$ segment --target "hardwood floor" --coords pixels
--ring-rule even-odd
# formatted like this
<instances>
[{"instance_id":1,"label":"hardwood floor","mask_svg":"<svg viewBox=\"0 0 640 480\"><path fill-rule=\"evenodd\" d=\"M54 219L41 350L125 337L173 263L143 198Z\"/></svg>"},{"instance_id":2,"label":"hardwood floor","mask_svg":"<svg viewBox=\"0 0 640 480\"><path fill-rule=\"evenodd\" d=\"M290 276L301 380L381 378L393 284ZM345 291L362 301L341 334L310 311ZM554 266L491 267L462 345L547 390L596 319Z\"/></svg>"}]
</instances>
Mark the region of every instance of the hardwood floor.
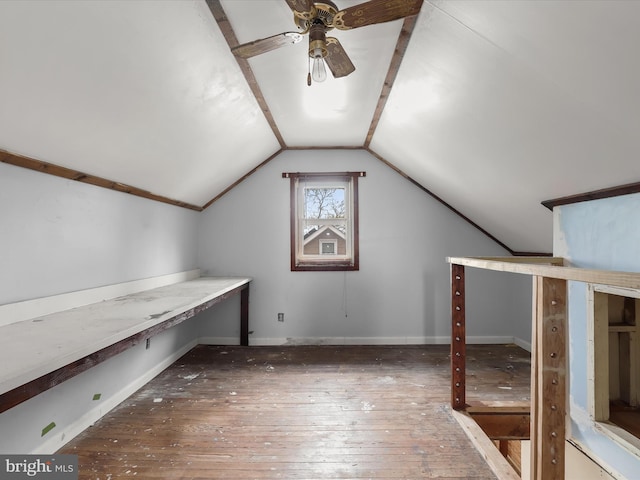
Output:
<instances>
[{"instance_id":1,"label":"hardwood floor","mask_svg":"<svg viewBox=\"0 0 640 480\"><path fill-rule=\"evenodd\" d=\"M340 346L232 347L198 346L58 452L79 455L80 478L106 480L119 478L252 479L491 479L495 477L449 413L449 346ZM468 399L529 400L529 354L515 346L469 346L468 351Z\"/></svg>"}]
</instances>

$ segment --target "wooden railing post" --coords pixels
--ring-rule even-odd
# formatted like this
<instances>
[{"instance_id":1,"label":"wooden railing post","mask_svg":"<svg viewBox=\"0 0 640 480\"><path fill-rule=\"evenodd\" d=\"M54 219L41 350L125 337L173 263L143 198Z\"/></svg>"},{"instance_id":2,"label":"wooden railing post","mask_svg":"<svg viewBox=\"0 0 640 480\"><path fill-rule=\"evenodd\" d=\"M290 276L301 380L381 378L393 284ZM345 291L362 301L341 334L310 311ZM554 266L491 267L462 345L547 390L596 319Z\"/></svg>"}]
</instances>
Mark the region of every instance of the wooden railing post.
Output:
<instances>
[{"instance_id":1,"label":"wooden railing post","mask_svg":"<svg viewBox=\"0 0 640 480\"><path fill-rule=\"evenodd\" d=\"M566 399L566 352L567 310L567 280L536 276L534 292L534 321L532 345L534 350L532 356L531 427L531 480L563 480L565 471L565 421Z\"/></svg>"},{"instance_id":2,"label":"wooden railing post","mask_svg":"<svg viewBox=\"0 0 640 480\"><path fill-rule=\"evenodd\" d=\"M455 264L451 264L451 294L452 298L451 309L452 328L451 349L451 405L454 410L461 410L465 408L466 404L466 389L465 385L466 375L465 371L466 359L465 307L465 289L464 266Z\"/></svg>"}]
</instances>

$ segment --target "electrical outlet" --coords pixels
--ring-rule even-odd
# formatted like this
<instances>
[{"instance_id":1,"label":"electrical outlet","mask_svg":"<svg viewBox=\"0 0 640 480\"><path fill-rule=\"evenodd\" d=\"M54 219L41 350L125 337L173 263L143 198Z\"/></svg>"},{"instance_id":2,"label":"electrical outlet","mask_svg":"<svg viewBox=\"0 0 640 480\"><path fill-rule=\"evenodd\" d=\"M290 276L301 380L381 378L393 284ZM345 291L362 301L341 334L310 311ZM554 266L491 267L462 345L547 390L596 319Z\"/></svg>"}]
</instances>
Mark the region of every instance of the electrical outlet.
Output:
<instances>
[{"instance_id":1,"label":"electrical outlet","mask_svg":"<svg viewBox=\"0 0 640 480\"><path fill-rule=\"evenodd\" d=\"M284 313L278 313L278 321L280 322L284 322Z\"/></svg>"}]
</instances>

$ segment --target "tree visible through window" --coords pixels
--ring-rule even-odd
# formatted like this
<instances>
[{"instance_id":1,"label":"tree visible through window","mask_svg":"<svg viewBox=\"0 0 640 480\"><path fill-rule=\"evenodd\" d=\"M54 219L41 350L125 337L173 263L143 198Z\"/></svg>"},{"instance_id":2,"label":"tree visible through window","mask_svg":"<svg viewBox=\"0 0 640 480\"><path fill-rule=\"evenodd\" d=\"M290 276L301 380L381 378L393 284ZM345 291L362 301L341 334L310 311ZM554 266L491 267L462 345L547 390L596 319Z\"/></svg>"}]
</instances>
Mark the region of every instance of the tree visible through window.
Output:
<instances>
[{"instance_id":1,"label":"tree visible through window","mask_svg":"<svg viewBox=\"0 0 640 480\"><path fill-rule=\"evenodd\" d=\"M357 178L365 172L347 173L284 173L283 177L291 179L291 270L355 270L359 269L358 254Z\"/></svg>"}]
</instances>

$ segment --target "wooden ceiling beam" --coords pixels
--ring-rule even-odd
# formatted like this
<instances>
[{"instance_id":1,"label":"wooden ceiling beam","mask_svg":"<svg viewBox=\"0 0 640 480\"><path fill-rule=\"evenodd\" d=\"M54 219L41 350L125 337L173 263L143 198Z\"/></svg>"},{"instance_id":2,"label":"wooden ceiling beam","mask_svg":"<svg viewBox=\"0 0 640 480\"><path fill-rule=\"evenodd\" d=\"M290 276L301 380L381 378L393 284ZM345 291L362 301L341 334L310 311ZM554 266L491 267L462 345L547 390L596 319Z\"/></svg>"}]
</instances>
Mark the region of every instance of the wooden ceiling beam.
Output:
<instances>
[{"instance_id":1,"label":"wooden ceiling beam","mask_svg":"<svg viewBox=\"0 0 640 480\"><path fill-rule=\"evenodd\" d=\"M364 147L368 149L373 136L376 130L383 111L396 78L410 40L412 34L415 27L418 15L405 18L398 39L395 49L382 89L365 141Z\"/></svg>"},{"instance_id":2,"label":"wooden ceiling beam","mask_svg":"<svg viewBox=\"0 0 640 480\"><path fill-rule=\"evenodd\" d=\"M155 194L139 188L75 170L32 158L15 154L0 149L0 162L29 169L72 180L137 196L156 201L197 211L203 211L202 207Z\"/></svg>"},{"instance_id":3,"label":"wooden ceiling beam","mask_svg":"<svg viewBox=\"0 0 640 480\"><path fill-rule=\"evenodd\" d=\"M364 149L360 146L290 146L285 149L288 150L361 150Z\"/></svg>"},{"instance_id":4,"label":"wooden ceiling beam","mask_svg":"<svg viewBox=\"0 0 640 480\"><path fill-rule=\"evenodd\" d=\"M286 144L271 112L248 61L240 57L234 56L249 86L259 105L281 148L286 148ZM219 0L206 0L208 6L230 48L238 46L239 42Z\"/></svg>"}]
</instances>

